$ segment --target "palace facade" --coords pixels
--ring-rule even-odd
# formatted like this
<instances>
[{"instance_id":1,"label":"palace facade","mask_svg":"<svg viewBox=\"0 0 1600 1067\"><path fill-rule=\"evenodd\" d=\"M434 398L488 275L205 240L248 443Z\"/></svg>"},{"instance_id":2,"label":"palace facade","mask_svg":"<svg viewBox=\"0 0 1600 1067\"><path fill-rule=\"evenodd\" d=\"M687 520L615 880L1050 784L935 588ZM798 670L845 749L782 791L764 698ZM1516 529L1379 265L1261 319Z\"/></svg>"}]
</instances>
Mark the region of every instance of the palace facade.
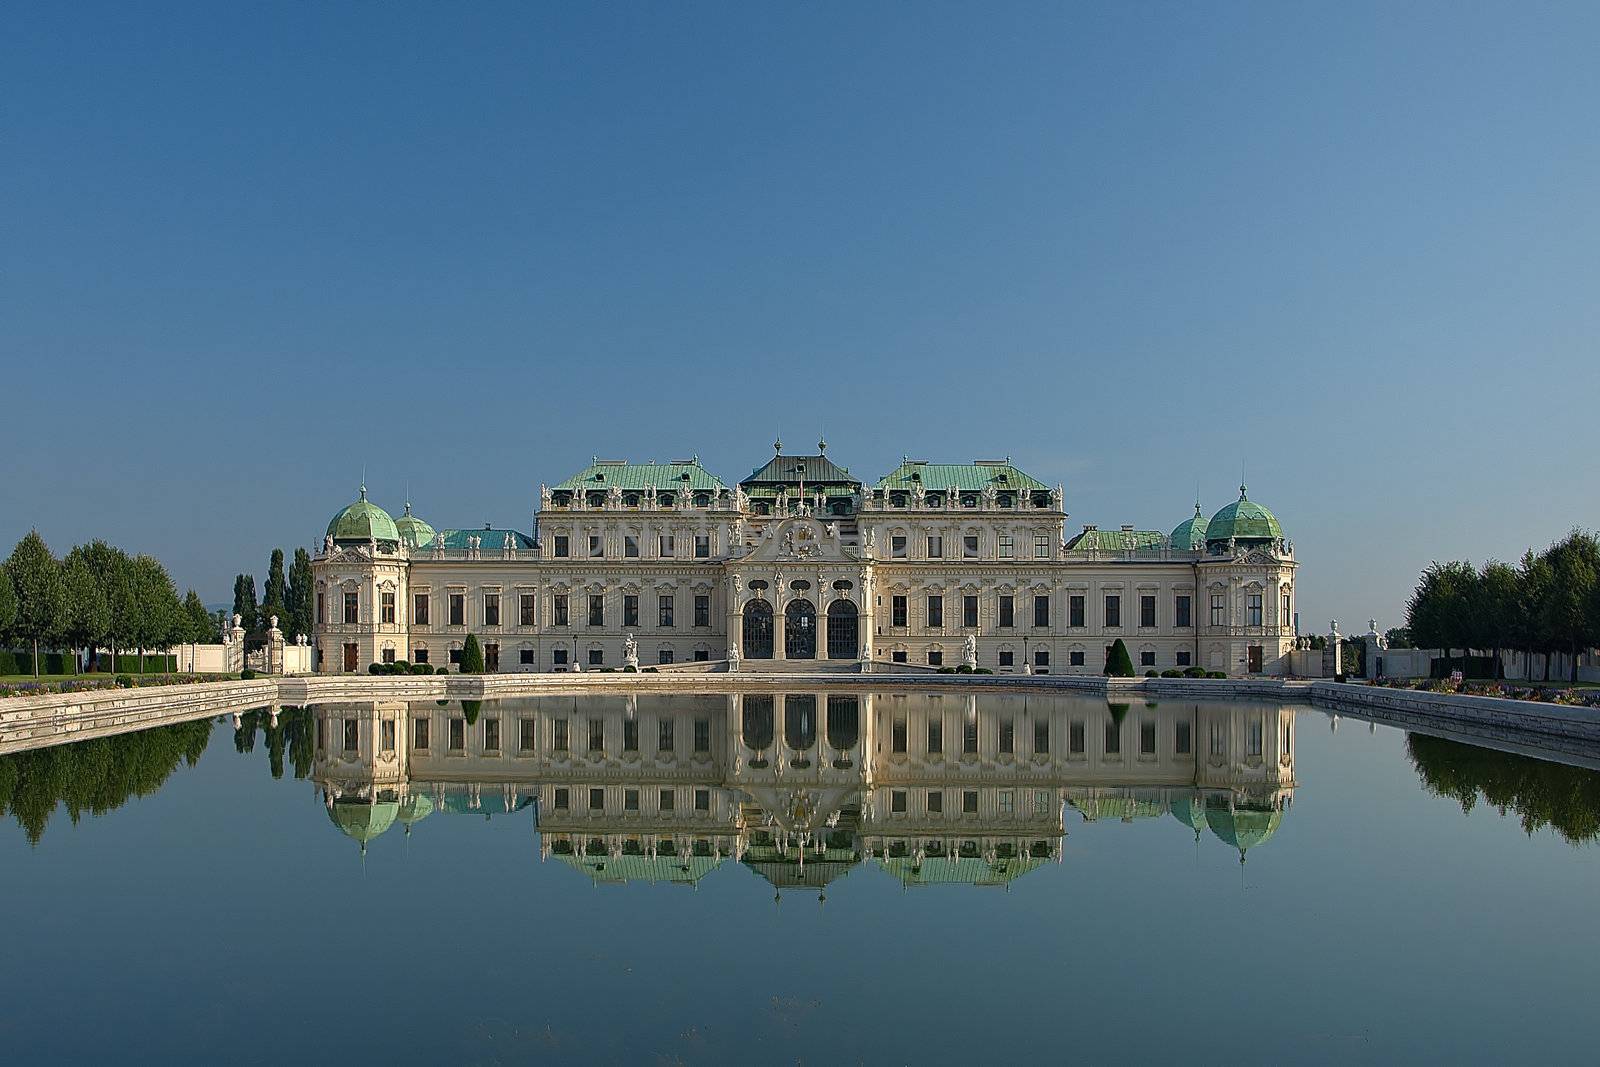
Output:
<instances>
[{"instance_id":1,"label":"palace facade","mask_svg":"<svg viewBox=\"0 0 1600 1067\"><path fill-rule=\"evenodd\" d=\"M1295 637L1294 552L1277 519L1245 492L1207 519L1199 505L1170 532L1086 525L1068 538L1064 494L1001 459L951 465L910 459L871 485L832 462L822 441L814 455L788 455L779 441L770 460L730 487L694 458L662 464L599 460L554 486L542 486L531 529L436 529L406 507L397 519L361 494L330 521L316 562L315 669L363 673L374 662L410 661L445 667L457 664L468 633L478 636L490 671L845 669L876 672L968 666L997 672L1102 674L1112 643L1121 638L1138 673L1195 667L1235 674L1285 674Z\"/></svg>"}]
</instances>

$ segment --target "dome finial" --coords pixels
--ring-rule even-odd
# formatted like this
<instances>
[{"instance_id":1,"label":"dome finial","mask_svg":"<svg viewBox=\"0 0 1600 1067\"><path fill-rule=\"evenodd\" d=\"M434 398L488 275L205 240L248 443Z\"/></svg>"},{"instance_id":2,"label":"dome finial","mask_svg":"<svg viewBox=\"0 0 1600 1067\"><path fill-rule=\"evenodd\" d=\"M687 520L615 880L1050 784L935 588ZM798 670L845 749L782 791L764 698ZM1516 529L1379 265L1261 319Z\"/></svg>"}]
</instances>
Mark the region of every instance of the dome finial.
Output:
<instances>
[{"instance_id":1,"label":"dome finial","mask_svg":"<svg viewBox=\"0 0 1600 1067\"><path fill-rule=\"evenodd\" d=\"M773 447L774 447L775 454L782 454L782 444L781 435L775 439Z\"/></svg>"},{"instance_id":2,"label":"dome finial","mask_svg":"<svg viewBox=\"0 0 1600 1067\"><path fill-rule=\"evenodd\" d=\"M819 454L825 453L827 445L824 435L819 435L819 439L818 444Z\"/></svg>"},{"instance_id":3,"label":"dome finial","mask_svg":"<svg viewBox=\"0 0 1600 1067\"><path fill-rule=\"evenodd\" d=\"M364 477L358 488L358 495L360 500L365 501L367 497L367 488L365 484Z\"/></svg>"},{"instance_id":4,"label":"dome finial","mask_svg":"<svg viewBox=\"0 0 1600 1067\"><path fill-rule=\"evenodd\" d=\"M1247 497L1247 485L1242 481L1239 488L1240 492L1240 499L1244 501Z\"/></svg>"}]
</instances>

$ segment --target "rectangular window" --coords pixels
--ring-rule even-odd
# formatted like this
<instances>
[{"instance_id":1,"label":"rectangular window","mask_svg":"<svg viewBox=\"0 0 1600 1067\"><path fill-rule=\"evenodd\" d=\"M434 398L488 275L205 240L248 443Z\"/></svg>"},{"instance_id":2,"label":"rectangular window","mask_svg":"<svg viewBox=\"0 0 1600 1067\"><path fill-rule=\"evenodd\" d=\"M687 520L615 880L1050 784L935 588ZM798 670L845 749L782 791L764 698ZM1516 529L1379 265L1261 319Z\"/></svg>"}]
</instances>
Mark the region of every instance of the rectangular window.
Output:
<instances>
[{"instance_id":1,"label":"rectangular window","mask_svg":"<svg viewBox=\"0 0 1600 1067\"><path fill-rule=\"evenodd\" d=\"M1014 652L1009 649L1003 649L998 652L998 665L1002 667L1010 667L1014 666Z\"/></svg>"},{"instance_id":2,"label":"rectangular window","mask_svg":"<svg viewBox=\"0 0 1600 1067\"><path fill-rule=\"evenodd\" d=\"M930 650L927 654L927 664L930 666L943 666L943 655L942 650Z\"/></svg>"},{"instance_id":3,"label":"rectangular window","mask_svg":"<svg viewBox=\"0 0 1600 1067\"><path fill-rule=\"evenodd\" d=\"M1069 725L1069 753L1081 755L1085 750L1085 722L1080 719L1073 719Z\"/></svg>"},{"instance_id":4,"label":"rectangular window","mask_svg":"<svg viewBox=\"0 0 1600 1067\"><path fill-rule=\"evenodd\" d=\"M596 811L603 810L604 806L604 789L599 787L589 789L589 807L591 811Z\"/></svg>"},{"instance_id":5,"label":"rectangular window","mask_svg":"<svg viewBox=\"0 0 1600 1067\"><path fill-rule=\"evenodd\" d=\"M1050 599L1048 595L1036 595L1033 599L1033 627L1038 628L1047 628L1050 623Z\"/></svg>"},{"instance_id":6,"label":"rectangular window","mask_svg":"<svg viewBox=\"0 0 1600 1067\"><path fill-rule=\"evenodd\" d=\"M1049 750L1050 736L1049 719L1036 719L1034 725L1033 753L1038 754L1048 754Z\"/></svg>"},{"instance_id":7,"label":"rectangular window","mask_svg":"<svg viewBox=\"0 0 1600 1067\"><path fill-rule=\"evenodd\" d=\"M448 658L451 665L459 665L462 660L463 649L459 648L452 648L449 652Z\"/></svg>"},{"instance_id":8,"label":"rectangular window","mask_svg":"<svg viewBox=\"0 0 1600 1067\"><path fill-rule=\"evenodd\" d=\"M565 648L557 648L552 651L552 661L554 665L561 666L565 666L568 662L568 650Z\"/></svg>"},{"instance_id":9,"label":"rectangular window","mask_svg":"<svg viewBox=\"0 0 1600 1067\"><path fill-rule=\"evenodd\" d=\"M675 792L671 789L661 789L658 794L658 808L662 813L675 811Z\"/></svg>"},{"instance_id":10,"label":"rectangular window","mask_svg":"<svg viewBox=\"0 0 1600 1067\"><path fill-rule=\"evenodd\" d=\"M705 788L696 788L694 795L694 807L697 812L709 812L710 808L710 790Z\"/></svg>"},{"instance_id":11,"label":"rectangular window","mask_svg":"<svg viewBox=\"0 0 1600 1067\"><path fill-rule=\"evenodd\" d=\"M1121 626L1120 613L1120 594L1106 594L1105 599L1105 626L1109 628Z\"/></svg>"},{"instance_id":12,"label":"rectangular window","mask_svg":"<svg viewBox=\"0 0 1600 1067\"><path fill-rule=\"evenodd\" d=\"M396 620L396 594L391 591L384 591L380 595L381 622L385 624L394 624Z\"/></svg>"},{"instance_id":13,"label":"rectangular window","mask_svg":"<svg viewBox=\"0 0 1600 1067\"><path fill-rule=\"evenodd\" d=\"M1014 791L1009 789L998 791L997 796L999 813L1008 815L1014 813Z\"/></svg>"},{"instance_id":14,"label":"rectangular window","mask_svg":"<svg viewBox=\"0 0 1600 1067\"><path fill-rule=\"evenodd\" d=\"M707 534L696 534L694 542L694 554L695 558L702 559L710 558L710 536Z\"/></svg>"},{"instance_id":15,"label":"rectangular window","mask_svg":"<svg viewBox=\"0 0 1600 1067\"><path fill-rule=\"evenodd\" d=\"M344 592L343 597L343 620L345 624L356 624L358 620L358 592Z\"/></svg>"},{"instance_id":16,"label":"rectangular window","mask_svg":"<svg viewBox=\"0 0 1600 1067\"><path fill-rule=\"evenodd\" d=\"M527 666L534 665L535 661L535 656L534 649L530 648L521 648L519 651L519 664Z\"/></svg>"},{"instance_id":17,"label":"rectangular window","mask_svg":"<svg viewBox=\"0 0 1600 1067\"><path fill-rule=\"evenodd\" d=\"M907 597L903 595L893 595L892 600L892 613L891 626L902 628L907 626L908 609L907 604Z\"/></svg>"},{"instance_id":18,"label":"rectangular window","mask_svg":"<svg viewBox=\"0 0 1600 1067\"><path fill-rule=\"evenodd\" d=\"M570 555L570 539L569 535L563 534L557 534L554 539L554 556L557 558L568 558Z\"/></svg>"},{"instance_id":19,"label":"rectangular window","mask_svg":"<svg viewBox=\"0 0 1600 1067\"><path fill-rule=\"evenodd\" d=\"M1049 558L1050 553L1049 548L1049 536L1045 534L1036 534L1034 541L1034 557L1037 559L1044 559Z\"/></svg>"},{"instance_id":20,"label":"rectangular window","mask_svg":"<svg viewBox=\"0 0 1600 1067\"><path fill-rule=\"evenodd\" d=\"M1010 595L1001 595L998 599L997 626L1003 628L1010 628L1014 626L1014 597Z\"/></svg>"},{"instance_id":21,"label":"rectangular window","mask_svg":"<svg viewBox=\"0 0 1600 1067\"><path fill-rule=\"evenodd\" d=\"M962 810L963 814L978 814L978 792L975 790L964 790L962 796Z\"/></svg>"},{"instance_id":22,"label":"rectangular window","mask_svg":"<svg viewBox=\"0 0 1600 1067\"><path fill-rule=\"evenodd\" d=\"M927 600L927 626L931 629L943 628L943 602L942 595L928 595Z\"/></svg>"},{"instance_id":23,"label":"rectangular window","mask_svg":"<svg viewBox=\"0 0 1600 1067\"><path fill-rule=\"evenodd\" d=\"M1191 751L1192 738L1191 733L1191 724L1186 721L1180 721L1175 724L1174 737L1174 752L1178 755L1189 755Z\"/></svg>"},{"instance_id":24,"label":"rectangular window","mask_svg":"<svg viewBox=\"0 0 1600 1067\"><path fill-rule=\"evenodd\" d=\"M968 754L975 754L978 750L978 726L977 721L975 717L963 721L963 731L962 752Z\"/></svg>"},{"instance_id":25,"label":"rectangular window","mask_svg":"<svg viewBox=\"0 0 1600 1067\"><path fill-rule=\"evenodd\" d=\"M465 719L461 717L451 717L449 731L450 735L449 748L454 751L462 751L465 746Z\"/></svg>"},{"instance_id":26,"label":"rectangular window","mask_svg":"<svg viewBox=\"0 0 1600 1067\"><path fill-rule=\"evenodd\" d=\"M1153 667L1155 664L1155 652L1152 650L1140 650L1140 666L1145 667Z\"/></svg>"},{"instance_id":27,"label":"rectangular window","mask_svg":"<svg viewBox=\"0 0 1600 1067\"><path fill-rule=\"evenodd\" d=\"M1220 723L1212 722L1210 726L1209 737L1210 756L1219 757L1225 755L1225 739L1224 728Z\"/></svg>"},{"instance_id":28,"label":"rectangular window","mask_svg":"<svg viewBox=\"0 0 1600 1067\"><path fill-rule=\"evenodd\" d=\"M484 626L500 626L500 593L484 593Z\"/></svg>"},{"instance_id":29,"label":"rectangular window","mask_svg":"<svg viewBox=\"0 0 1600 1067\"><path fill-rule=\"evenodd\" d=\"M1014 541L1012 535L1008 534L1001 534L998 539L998 552L999 558L1006 559L1014 558Z\"/></svg>"},{"instance_id":30,"label":"rectangular window","mask_svg":"<svg viewBox=\"0 0 1600 1067\"><path fill-rule=\"evenodd\" d=\"M484 719L484 745L485 751L493 752L500 750L500 720L497 716Z\"/></svg>"},{"instance_id":31,"label":"rectangular window","mask_svg":"<svg viewBox=\"0 0 1600 1067\"><path fill-rule=\"evenodd\" d=\"M674 662L675 654L673 648L664 647L658 650L658 663L663 664L670 664Z\"/></svg>"},{"instance_id":32,"label":"rectangular window","mask_svg":"<svg viewBox=\"0 0 1600 1067\"><path fill-rule=\"evenodd\" d=\"M1140 754L1149 756L1156 754L1156 723L1152 720L1143 720L1140 727Z\"/></svg>"},{"instance_id":33,"label":"rectangular window","mask_svg":"<svg viewBox=\"0 0 1600 1067\"><path fill-rule=\"evenodd\" d=\"M697 662L709 662L709 650L705 649L695 649L693 655L693 660Z\"/></svg>"},{"instance_id":34,"label":"rectangular window","mask_svg":"<svg viewBox=\"0 0 1600 1067\"><path fill-rule=\"evenodd\" d=\"M537 719L522 716L518 721L519 737L519 750L523 752L532 752L536 749L537 729Z\"/></svg>"},{"instance_id":35,"label":"rectangular window","mask_svg":"<svg viewBox=\"0 0 1600 1067\"><path fill-rule=\"evenodd\" d=\"M1000 721L999 728L999 752L1003 754L1010 754L1014 752L1014 719L1007 718Z\"/></svg>"},{"instance_id":36,"label":"rectangular window","mask_svg":"<svg viewBox=\"0 0 1600 1067\"><path fill-rule=\"evenodd\" d=\"M638 736L638 724L636 719L625 719L623 725L623 751L628 752L637 752L639 747Z\"/></svg>"},{"instance_id":37,"label":"rectangular window","mask_svg":"<svg viewBox=\"0 0 1600 1067\"><path fill-rule=\"evenodd\" d=\"M1246 756L1258 758L1262 755L1263 745L1263 728L1260 719L1255 719L1247 724L1246 733Z\"/></svg>"},{"instance_id":38,"label":"rectangular window","mask_svg":"<svg viewBox=\"0 0 1600 1067\"><path fill-rule=\"evenodd\" d=\"M426 750L430 747L430 720L424 716L413 719L413 745L415 749Z\"/></svg>"},{"instance_id":39,"label":"rectangular window","mask_svg":"<svg viewBox=\"0 0 1600 1067\"><path fill-rule=\"evenodd\" d=\"M1081 667L1085 665L1085 658L1083 650L1073 650L1069 652L1069 666Z\"/></svg>"},{"instance_id":40,"label":"rectangular window","mask_svg":"<svg viewBox=\"0 0 1600 1067\"><path fill-rule=\"evenodd\" d=\"M396 658L395 651L392 647L387 647L382 650L382 662L389 664L394 663Z\"/></svg>"},{"instance_id":41,"label":"rectangular window","mask_svg":"<svg viewBox=\"0 0 1600 1067\"><path fill-rule=\"evenodd\" d=\"M638 596L633 594L625 594L623 598L623 615L622 624L625 628L638 626L639 611L638 602Z\"/></svg>"},{"instance_id":42,"label":"rectangular window","mask_svg":"<svg viewBox=\"0 0 1600 1067\"><path fill-rule=\"evenodd\" d=\"M413 624L421 626L429 625L430 598L428 593L418 593L414 595L413 608Z\"/></svg>"},{"instance_id":43,"label":"rectangular window","mask_svg":"<svg viewBox=\"0 0 1600 1067\"><path fill-rule=\"evenodd\" d=\"M565 787L559 787L554 790L554 806L556 810L568 810L570 807L570 790Z\"/></svg>"},{"instance_id":44,"label":"rectangular window","mask_svg":"<svg viewBox=\"0 0 1600 1067\"><path fill-rule=\"evenodd\" d=\"M1069 616L1068 623L1069 627L1084 627L1086 623L1086 617L1085 596L1081 594L1069 595Z\"/></svg>"},{"instance_id":45,"label":"rectangular window","mask_svg":"<svg viewBox=\"0 0 1600 1067\"><path fill-rule=\"evenodd\" d=\"M451 593L448 598L449 610L449 624L453 626L460 626L465 625L465 595L461 593Z\"/></svg>"},{"instance_id":46,"label":"rectangular window","mask_svg":"<svg viewBox=\"0 0 1600 1067\"><path fill-rule=\"evenodd\" d=\"M698 753L708 753L710 749L710 720L706 718L695 718L693 728L693 752Z\"/></svg>"},{"instance_id":47,"label":"rectangular window","mask_svg":"<svg viewBox=\"0 0 1600 1067\"><path fill-rule=\"evenodd\" d=\"M942 722L937 718L929 718L927 725L927 754L942 754Z\"/></svg>"},{"instance_id":48,"label":"rectangular window","mask_svg":"<svg viewBox=\"0 0 1600 1067\"><path fill-rule=\"evenodd\" d=\"M667 559L672 559L675 555L675 539L673 534L661 534L658 538L658 554L660 558Z\"/></svg>"},{"instance_id":49,"label":"rectangular window","mask_svg":"<svg viewBox=\"0 0 1600 1067\"><path fill-rule=\"evenodd\" d=\"M523 627L531 627L535 625L535 610L536 598L534 594L522 592L519 596L519 625Z\"/></svg>"},{"instance_id":50,"label":"rectangular window","mask_svg":"<svg viewBox=\"0 0 1600 1067\"><path fill-rule=\"evenodd\" d=\"M901 790L891 790L890 796L891 814L904 814L907 809L906 799L907 795L905 791Z\"/></svg>"},{"instance_id":51,"label":"rectangular window","mask_svg":"<svg viewBox=\"0 0 1600 1067\"><path fill-rule=\"evenodd\" d=\"M589 545L589 557L596 558L603 556L604 552L603 540L601 536L591 534L588 539Z\"/></svg>"},{"instance_id":52,"label":"rectangular window","mask_svg":"<svg viewBox=\"0 0 1600 1067\"><path fill-rule=\"evenodd\" d=\"M903 535L893 535L891 538L891 558L906 558L907 554L907 538Z\"/></svg>"},{"instance_id":53,"label":"rectangular window","mask_svg":"<svg viewBox=\"0 0 1600 1067\"><path fill-rule=\"evenodd\" d=\"M1048 667L1050 663L1050 654L1048 649L1036 649L1034 652L1034 667Z\"/></svg>"},{"instance_id":54,"label":"rectangular window","mask_svg":"<svg viewBox=\"0 0 1600 1067\"><path fill-rule=\"evenodd\" d=\"M1210 625L1215 626L1223 626L1225 622L1225 594L1212 594L1210 600Z\"/></svg>"},{"instance_id":55,"label":"rectangular window","mask_svg":"<svg viewBox=\"0 0 1600 1067\"><path fill-rule=\"evenodd\" d=\"M1105 726L1105 751L1107 755L1113 755L1120 754L1120 729L1117 723L1108 717Z\"/></svg>"},{"instance_id":56,"label":"rectangular window","mask_svg":"<svg viewBox=\"0 0 1600 1067\"><path fill-rule=\"evenodd\" d=\"M943 795L941 791L929 791L926 796L927 810L930 814L938 814L942 813L942 805Z\"/></svg>"},{"instance_id":57,"label":"rectangular window","mask_svg":"<svg viewBox=\"0 0 1600 1067\"><path fill-rule=\"evenodd\" d=\"M694 599L694 627L709 627L710 599L709 595L696 595Z\"/></svg>"},{"instance_id":58,"label":"rectangular window","mask_svg":"<svg viewBox=\"0 0 1600 1067\"><path fill-rule=\"evenodd\" d=\"M962 626L973 630L979 626L979 598L975 595L963 595L963 617Z\"/></svg>"},{"instance_id":59,"label":"rectangular window","mask_svg":"<svg viewBox=\"0 0 1600 1067\"><path fill-rule=\"evenodd\" d=\"M631 534L624 534L624 556L627 558L638 558L640 553L639 547L638 536Z\"/></svg>"},{"instance_id":60,"label":"rectangular window","mask_svg":"<svg viewBox=\"0 0 1600 1067\"><path fill-rule=\"evenodd\" d=\"M635 812L639 810L639 790L635 788L626 788L624 791L624 811Z\"/></svg>"},{"instance_id":61,"label":"rectangular window","mask_svg":"<svg viewBox=\"0 0 1600 1067\"><path fill-rule=\"evenodd\" d=\"M674 752L674 722L670 719L661 719L658 725L658 752L669 753Z\"/></svg>"},{"instance_id":62,"label":"rectangular window","mask_svg":"<svg viewBox=\"0 0 1600 1067\"><path fill-rule=\"evenodd\" d=\"M1175 628L1188 628L1192 626L1192 598L1188 595L1177 595L1175 599L1174 624Z\"/></svg>"},{"instance_id":63,"label":"rectangular window","mask_svg":"<svg viewBox=\"0 0 1600 1067\"><path fill-rule=\"evenodd\" d=\"M590 666L603 666L604 662L604 654L603 649L593 648L587 652L587 661Z\"/></svg>"},{"instance_id":64,"label":"rectangular window","mask_svg":"<svg viewBox=\"0 0 1600 1067\"><path fill-rule=\"evenodd\" d=\"M1263 624L1263 595L1258 593L1249 593L1246 598L1247 617L1246 621L1247 625L1259 627Z\"/></svg>"},{"instance_id":65,"label":"rectangular window","mask_svg":"<svg viewBox=\"0 0 1600 1067\"><path fill-rule=\"evenodd\" d=\"M979 554L979 537L976 535L965 535L963 538L963 558L972 559L978 558Z\"/></svg>"},{"instance_id":66,"label":"rectangular window","mask_svg":"<svg viewBox=\"0 0 1600 1067\"><path fill-rule=\"evenodd\" d=\"M658 615L659 627L670 628L674 626L674 611L675 603L674 596L670 594L659 595L658 602Z\"/></svg>"},{"instance_id":67,"label":"rectangular window","mask_svg":"<svg viewBox=\"0 0 1600 1067\"><path fill-rule=\"evenodd\" d=\"M1278 624L1284 627L1290 626L1292 622L1291 603L1290 594L1284 593L1282 597L1282 609Z\"/></svg>"},{"instance_id":68,"label":"rectangular window","mask_svg":"<svg viewBox=\"0 0 1600 1067\"><path fill-rule=\"evenodd\" d=\"M898 716L893 720L892 731L892 753L905 753L907 749L907 722L903 716Z\"/></svg>"},{"instance_id":69,"label":"rectangular window","mask_svg":"<svg viewBox=\"0 0 1600 1067\"><path fill-rule=\"evenodd\" d=\"M569 720L563 717L552 720L553 734L552 749L556 752L567 752L569 747Z\"/></svg>"},{"instance_id":70,"label":"rectangular window","mask_svg":"<svg viewBox=\"0 0 1600 1067\"><path fill-rule=\"evenodd\" d=\"M1140 617L1139 626L1145 628L1152 628L1156 626L1156 597L1152 594L1140 594Z\"/></svg>"},{"instance_id":71,"label":"rectangular window","mask_svg":"<svg viewBox=\"0 0 1600 1067\"><path fill-rule=\"evenodd\" d=\"M938 558L942 557L942 535L929 535L927 538L927 554L928 558Z\"/></svg>"},{"instance_id":72,"label":"rectangular window","mask_svg":"<svg viewBox=\"0 0 1600 1067\"><path fill-rule=\"evenodd\" d=\"M563 627L569 625L569 599L567 594L554 594L553 599L552 625Z\"/></svg>"},{"instance_id":73,"label":"rectangular window","mask_svg":"<svg viewBox=\"0 0 1600 1067\"><path fill-rule=\"evenodd\" d=\"M1188 650L1181 650L1176 653L1176 665L1180 667L1191 666L1191 652Z\"/></svg>"},{"instance_id":74,"label":"rectangular window","mask_svg":"<svg viewBox=\"0 0 1600 1067\"><path fill-rule=\"evenodd\" d=\"M413 663L429 663L429 649L420 648L413 649L412 658Z\"/></svg>"},{"instance_id":75,"label":"rectangular window","mask_svg":"<svg viewBox=\"0 0 1600 1067\"><path fill-rule=\"evenodd\" d=\"M603 627L605 623L604 594L590 594L589 601L588 624L592 627Z\"/></svg>"}]
</instances>

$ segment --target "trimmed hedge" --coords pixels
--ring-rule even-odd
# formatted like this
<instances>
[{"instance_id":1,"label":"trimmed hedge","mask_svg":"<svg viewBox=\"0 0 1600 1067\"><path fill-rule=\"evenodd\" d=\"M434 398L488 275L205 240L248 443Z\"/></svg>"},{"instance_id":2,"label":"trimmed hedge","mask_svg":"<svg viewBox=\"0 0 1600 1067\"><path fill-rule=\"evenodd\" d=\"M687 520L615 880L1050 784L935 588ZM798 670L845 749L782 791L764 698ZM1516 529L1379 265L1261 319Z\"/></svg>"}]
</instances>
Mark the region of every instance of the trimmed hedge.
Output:
<instances>
[{"instance_id":1,"label":"trimmed hedge","mask_svg":"<svg viewBox=\"0 0 1600 1067\"><path fill-rule=\"evenodd\" d=\"M30 675L34 673L32 652L0 651L0 675ZM50 652L41 654L41 674L72 674L75 670L75 658L72 654Z\"/></svg>"}]
</instances>

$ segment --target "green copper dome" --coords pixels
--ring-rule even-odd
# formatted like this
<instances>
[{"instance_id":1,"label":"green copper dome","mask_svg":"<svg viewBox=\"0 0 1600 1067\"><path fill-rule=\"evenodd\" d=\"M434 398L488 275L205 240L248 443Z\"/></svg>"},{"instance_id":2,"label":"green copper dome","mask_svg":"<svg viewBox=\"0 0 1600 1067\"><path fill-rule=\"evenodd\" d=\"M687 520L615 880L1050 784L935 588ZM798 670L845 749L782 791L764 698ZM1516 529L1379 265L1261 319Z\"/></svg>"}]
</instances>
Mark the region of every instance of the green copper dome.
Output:
<instances>
[{"instance_id":1,"label":"green copper dome","mask_svg":"<svg viewBox=\"0 0 1600 1067\"><path fill-rule=\"evenodd\" d=\"M1183 522L1172 531L1170 538L1171 547L1175 551L1201 551L1205 545L1208 525L1203 517L1200 504L1196 502L1194 515Z\"/></svg>"},{"instance_id":2,"label":"green copper dome","mask_svg":"<svg viewBox=\"0 0 1600 1067\"><path fill-rule=\"evenodd\" d=\"M410 502L406 502L403 516L393 521L400 538L411 548L419 548L429 544L434 538L436 530L423 520L412 515Z\"/></svg>"},{"instance_id":3,"label":"green copper dome","mask_svg":"<svg viewBox=\"0 0 1600 1067\"><path fill-rule=\"evenodd\" d=\"M399 805L393 801L383 801L372 803L359 799L348 800L341 798L335 800L328 812L330 819L341 832L359 842L364 853L368 842L391 828L399 812Z\"/></svg>"},{"instance_id":4,"label":"green copper dome","mask_svg":"<svg viewBox=\"0 0 1600 1067\"><path fill-rule=\"evenodd\" d=\"M1208 806L1205 813L1209 827L1215 836L1230 846L1239 850L1242 859L1245 851L1263 844L1271 838L1281 823L1282 811L1274 808Z\"/></svg>"},{"instance_id":5,"label":"green copper dome","mask_svg":"<svg viewBox=\"0 0 1600 1067\"><path fill-rule=\"evenodd\" d=\"M397 543L400 539L394 520L381 508L367 500L365 485L360 488L359 499L346 507L333 517L327 528L327 535L333 538L336 544L376 542Z\"/></svg>"},{"instance_id":6,"label":"green copper dome","mask_svg":"<svg viewBox=\"0 0 1600 1067\"><path fill-rule=\"evenodd\" d=\"M1205 808L1200 797L1196 795L1175 797L1171 802L1170 812L1179 821L1194 831L1197 835L1209 825Z\"/></svg>"},{"instance_id":7,"label":"green copper dome","mask_svg":"<svg viewBox=\"0 0 1600 1067\"><path fill-rule=\"evenodd\" d=\"M1282 539L1284 535L1282 528L1275 516L1267 509L1256 503L1248 500L1245 485L1240 485L1240 499L1219 510L1211 519L1206 529L1205 538L1208 543L1225 542L1231 539L1238 541L1266 541Z\"/></svg>"}]
</instances>

